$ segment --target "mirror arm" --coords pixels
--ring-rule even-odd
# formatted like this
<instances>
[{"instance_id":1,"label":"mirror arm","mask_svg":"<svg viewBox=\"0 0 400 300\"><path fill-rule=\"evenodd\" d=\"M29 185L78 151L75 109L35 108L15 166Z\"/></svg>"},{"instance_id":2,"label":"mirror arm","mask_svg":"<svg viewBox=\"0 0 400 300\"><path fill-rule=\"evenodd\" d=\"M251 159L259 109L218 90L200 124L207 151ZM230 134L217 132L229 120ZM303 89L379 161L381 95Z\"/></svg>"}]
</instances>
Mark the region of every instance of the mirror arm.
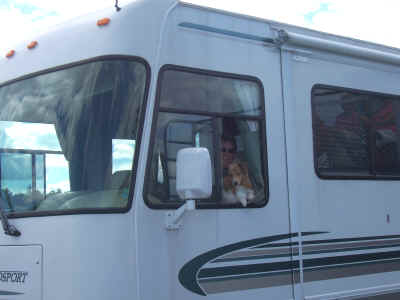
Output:
<instances>
[{"instance_id":1,"label":"mirror arm","mask_svg":"<svg viewBox=\"0 0 400 300\"><path fill-rule=\"evenodd\" d=\"M195 200L188 200L176 210L174 211L170 211L166 213L166 230L179 230L182 225L182 224L181 220L185 212L188 211L195 210Z\"/></svg>"}]
</instances>

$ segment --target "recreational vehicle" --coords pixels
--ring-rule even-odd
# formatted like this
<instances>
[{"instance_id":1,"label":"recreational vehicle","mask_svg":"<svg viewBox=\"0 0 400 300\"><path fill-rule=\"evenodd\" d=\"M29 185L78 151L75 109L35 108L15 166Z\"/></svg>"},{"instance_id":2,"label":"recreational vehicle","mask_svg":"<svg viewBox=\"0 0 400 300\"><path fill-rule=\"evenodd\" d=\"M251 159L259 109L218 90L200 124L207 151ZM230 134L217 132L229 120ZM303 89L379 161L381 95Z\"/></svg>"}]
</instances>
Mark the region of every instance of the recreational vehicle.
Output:
<instances>
[{"instance_id":1,"label":"recreational vehicle","mask_svg":"<svg viewBox=\"0 0 400 300\"><path fill-rule=\"evenodd\" d=\"M82 300L135 299L148 300L231 299L308 300L337 299L400 300L400 50L388 47L275 22L170 0L139 0L120 7L114 6L68 22L10 49L0 57L0 300Z\"/></svg>"}]
</instances>

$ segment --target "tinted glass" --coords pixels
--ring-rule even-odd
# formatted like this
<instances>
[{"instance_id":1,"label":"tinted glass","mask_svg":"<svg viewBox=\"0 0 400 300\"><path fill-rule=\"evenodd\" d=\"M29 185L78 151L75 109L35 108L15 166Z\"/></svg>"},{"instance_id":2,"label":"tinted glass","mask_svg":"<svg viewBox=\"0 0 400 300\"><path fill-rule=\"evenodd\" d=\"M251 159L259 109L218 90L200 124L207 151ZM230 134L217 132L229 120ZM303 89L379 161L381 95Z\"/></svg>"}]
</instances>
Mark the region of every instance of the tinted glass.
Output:
<instances>
[{"instance_id":1,"label":"tinted glass","mask_svg":"<svg viewBox=\"0 0 400 300\"><path fill-rule=\"evenodd\" d=\"M399 98L391 96L386 96L363 92L320 87L313 89L312 101L315 159L316 168L321 175L334 176L353 176L400 175L399 153L400 145L398 120L400 115L399 104Z\"/></svg>"},{"instance_id":2,"label":"tinted glass","mask_svg":"<svg viewBox=\"0 0 400 300\"><path fill-rule=\"evenodd\" d=\"M262 111L260 89L257 83L252 81L205 75L196 73L168 70L163 73L163 88L161 92L161 108L181 109L186 108L193 111L228 114L259 116L262 115Z\"/></svg>"},{"instance_id":3,"label":"tinted glass","mask_svg":"<svg viewBox=\"0 0 400 300\"><path fill-rule=\"evenodd\" d=\"M19 81L0 88L0 130L1 206L12 212L52 211L91 208L122 208L127 206L130 180L142 106L146 81L146 67L139 62L119 60L109 60L89 63Z\"/></svg>"}]
</instances>

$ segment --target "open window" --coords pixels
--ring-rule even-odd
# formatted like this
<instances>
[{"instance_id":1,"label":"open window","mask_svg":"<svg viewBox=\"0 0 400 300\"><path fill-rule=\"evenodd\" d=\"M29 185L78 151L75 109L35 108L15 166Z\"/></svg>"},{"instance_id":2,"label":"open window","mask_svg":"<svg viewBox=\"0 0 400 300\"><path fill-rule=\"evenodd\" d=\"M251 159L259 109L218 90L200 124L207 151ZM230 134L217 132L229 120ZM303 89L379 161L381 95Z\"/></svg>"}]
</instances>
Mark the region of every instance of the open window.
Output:
<instances>
[{"instance_id":1,"label":"open window","mask_svg":"<svg viewBox=\"0 0 400 300\"><path fill-rule=\"evenodd\" d=\"M189 147L204 147L208 149L210 154L213 172L212 176L213 192L211 198L196 202L200 208L233 207L259 207L265 205L267 200L266 172L265 123L264 101L262 87L259 81L251 77L230 75L176 67L167 66L162 69L160 74L155 117L153 123L152 140L146 177L145 196L148 206L156 208L174 208L180 206L181 202L176 192L176 159L178 150ZM238 173L234 174L235 165ZM194 169L193 177L197 175Z\"/></svg>"}]
</instances>

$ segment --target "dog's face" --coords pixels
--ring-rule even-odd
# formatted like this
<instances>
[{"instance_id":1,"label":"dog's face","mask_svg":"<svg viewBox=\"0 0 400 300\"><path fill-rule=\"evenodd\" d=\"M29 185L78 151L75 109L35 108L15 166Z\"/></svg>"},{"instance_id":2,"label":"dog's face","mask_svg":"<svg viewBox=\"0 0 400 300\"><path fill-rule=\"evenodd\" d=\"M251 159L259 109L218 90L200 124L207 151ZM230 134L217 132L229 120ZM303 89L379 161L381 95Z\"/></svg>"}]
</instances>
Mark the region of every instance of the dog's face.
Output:
<instances>
[{"instance_id":1,"label":"dog's face","mask_svg":"<svg viewBox=\"0 0 400 300\"><path fill-rule=\"evenodd\" d=\"M228 174L232 179L232 185L235 187L242 186L247 188L252 189L252 185L249 176L248 168L246 163L241 161L236 160L230 164L228 168Z\"/></svg>"},{"instance_id":2,"label":"dog's face","mask_svg":"<svg viewBox=\"0 0 400 300\"><path fill-rule=\"evenodd\" d=\"M244 171L242 167L239 162L235 161L231 163L228 168L228 173L231 178L232 182L232 185L236 187L237 186L241 185L241 184L243 181L243 177L245 176Z\"/></svg>"}]
</instances>

